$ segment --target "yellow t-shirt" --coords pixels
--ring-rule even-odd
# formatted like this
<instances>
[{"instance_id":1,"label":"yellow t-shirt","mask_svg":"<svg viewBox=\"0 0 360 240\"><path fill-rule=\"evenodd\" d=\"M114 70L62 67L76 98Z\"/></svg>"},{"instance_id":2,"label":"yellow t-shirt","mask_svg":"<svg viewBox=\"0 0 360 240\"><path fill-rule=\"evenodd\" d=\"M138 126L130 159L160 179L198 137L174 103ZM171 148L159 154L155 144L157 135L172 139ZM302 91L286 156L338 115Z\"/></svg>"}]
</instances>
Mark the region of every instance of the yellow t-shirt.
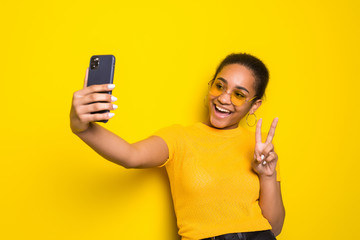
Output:
<instances>
[{"instance_id":1,"label":"yellow t-shirt","mask_svg":"<svg viewBox=\"0 0 360 240\"><path fill-rule=\"evenodd\" d=\"M162 138L167 144L169 151L169 158L164 164L169 177L179 233L183 240L196 240L229 233L256 231L271 229L269 222L262 215L258 200L260 187L258 176L252 170L251 163L253 159L255 142L255 134L241 127L235 129L223 130L212 128L202 123L197 123L191 126L186 127L175 125L159 130L154 134ZM280 175L277 171L278 181L280 180Z\"/></svg>"}]
</instances>

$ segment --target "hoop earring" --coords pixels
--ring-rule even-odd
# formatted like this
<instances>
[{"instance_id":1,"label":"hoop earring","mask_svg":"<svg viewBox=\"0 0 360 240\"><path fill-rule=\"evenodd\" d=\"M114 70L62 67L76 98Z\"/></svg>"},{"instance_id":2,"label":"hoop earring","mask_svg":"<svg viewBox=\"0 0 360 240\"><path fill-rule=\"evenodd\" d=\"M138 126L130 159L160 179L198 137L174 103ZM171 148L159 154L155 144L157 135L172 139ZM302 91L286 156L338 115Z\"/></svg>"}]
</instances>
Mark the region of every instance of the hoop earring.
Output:
<instances>
[{"instance_id":1,"label":"hoop earring","mask_svg":"<svg viewBox=\"0 0 360 240\"><path fill-rule=\"evenodd\" d=\"M248 114L246 118L246 122L249 127L251 127L255 126L257 122L257 118L255 114L254 113L250 114ZM253 125L250 125L248 121L248 119L249 115L254 115L255 119L255 121Z\"/></svg>"}]
</instances>

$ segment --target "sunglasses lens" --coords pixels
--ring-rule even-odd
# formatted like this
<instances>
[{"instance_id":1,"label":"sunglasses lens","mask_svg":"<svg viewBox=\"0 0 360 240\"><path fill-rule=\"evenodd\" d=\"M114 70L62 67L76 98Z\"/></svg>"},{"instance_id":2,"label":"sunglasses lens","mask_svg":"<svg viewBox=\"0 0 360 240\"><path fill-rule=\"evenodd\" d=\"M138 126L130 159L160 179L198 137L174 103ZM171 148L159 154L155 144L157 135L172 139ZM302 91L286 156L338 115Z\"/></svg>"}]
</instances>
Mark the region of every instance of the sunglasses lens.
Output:
<instances>
[{"instance_id":1,"label":"sunglasses lens","mask_svg":"<svg viewBox=\"0 0 360 240\"><path fill-rule=\"evenodd\" d=\"M244 104L245 100L245 97L241 95L239 95L234 92L233 92L231 96L231 100L233 104L237 106L242 106L240 105Z\"/></svg>"},{"instance_id":2,"label":"sunglasses lens","mask_svg":"<svg viewBox=\"0 0 360 240\"><path fill-rule=\"evenodd\" d=\"M220 96L224 91L224 90L223 86L216 82L214 82L211 86L210 90L210 94L214 96Z\"/></svg>"}]
</instances>

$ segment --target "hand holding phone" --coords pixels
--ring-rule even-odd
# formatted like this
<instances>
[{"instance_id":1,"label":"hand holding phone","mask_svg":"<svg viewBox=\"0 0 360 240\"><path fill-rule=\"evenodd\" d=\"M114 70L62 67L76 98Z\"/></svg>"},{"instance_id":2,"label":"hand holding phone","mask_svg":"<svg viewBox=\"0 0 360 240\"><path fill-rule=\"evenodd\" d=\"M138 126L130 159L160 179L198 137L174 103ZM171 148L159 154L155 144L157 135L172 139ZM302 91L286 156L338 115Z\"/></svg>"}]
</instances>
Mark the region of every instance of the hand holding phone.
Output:
<instances>
[{"instance_id":1,"label":"hand holding phone","mask_svg":"<svg viewBox=\"0 0 360 240\"><path fill-rule=\"evenodd\" d=\"M70 127L74 133L79 133L85 131L90 126L90 122L106 122L115 115L114 113L110 113L110 110L114 110L118 107L111 102L118 100L113 96L111 95L112 91L115 86L112 81L114 72L114 60L110 61L110 65L107 63L106 71L98 72L94 72L90 74L92 68L95 70L100 68L101 63L105 63L100 59L96 59L94 55L94 61L90 60L90 67L87 69L84 82L84 88L75 92L74 91L70 115ZM101 75L106 76L103 78L97 76ZM90 75L92 76L90 81Z\"/></svg>"},{"instance_id":2,"label":"hand holding phone","mask_svg":"<svg viewBox=\"0 0 360 240\"><path fill-rule=\"evenodd\" d=\"M97 85L104 84L113 84L114 71L115 65L115 57L112 55L95 55L91 57L90 62L89 68L87 86ZM97 111L90 113L92 114L105 113L110 111L108 110L100 110L102 111ZM107 92L103 92L111 95L113 91L105 91ZM109 120L99 120L99 122L103 122L105 123Z\"/></svg>"}]
</instances>

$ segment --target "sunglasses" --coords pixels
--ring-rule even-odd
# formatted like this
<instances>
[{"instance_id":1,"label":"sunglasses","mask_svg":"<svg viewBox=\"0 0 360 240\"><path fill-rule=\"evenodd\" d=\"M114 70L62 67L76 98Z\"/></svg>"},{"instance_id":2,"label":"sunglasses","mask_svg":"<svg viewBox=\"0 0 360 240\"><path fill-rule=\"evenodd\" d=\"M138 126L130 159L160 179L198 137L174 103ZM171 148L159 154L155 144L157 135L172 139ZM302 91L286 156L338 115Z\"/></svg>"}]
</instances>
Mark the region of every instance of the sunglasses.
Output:
<instances>
[{"instance_id":1,"label":"sunglasses","mask_svg":"<svg viewBox=\"0 0 360 240\"><path fill-rule=\"evenodd\" d=\"M225 93L228 94L226 84L222 81L217 79L208 83L211 84L209 91L209 92L211 95L216 97L221 95ZM241 106L242 105L246 102L249 102L255 99L257 97L255 96L249 100L247 100L245 95L239 89L235 89L235 90L231 92L230 98L232 103L237 106Z\"/></svg>"}]
</instances>

